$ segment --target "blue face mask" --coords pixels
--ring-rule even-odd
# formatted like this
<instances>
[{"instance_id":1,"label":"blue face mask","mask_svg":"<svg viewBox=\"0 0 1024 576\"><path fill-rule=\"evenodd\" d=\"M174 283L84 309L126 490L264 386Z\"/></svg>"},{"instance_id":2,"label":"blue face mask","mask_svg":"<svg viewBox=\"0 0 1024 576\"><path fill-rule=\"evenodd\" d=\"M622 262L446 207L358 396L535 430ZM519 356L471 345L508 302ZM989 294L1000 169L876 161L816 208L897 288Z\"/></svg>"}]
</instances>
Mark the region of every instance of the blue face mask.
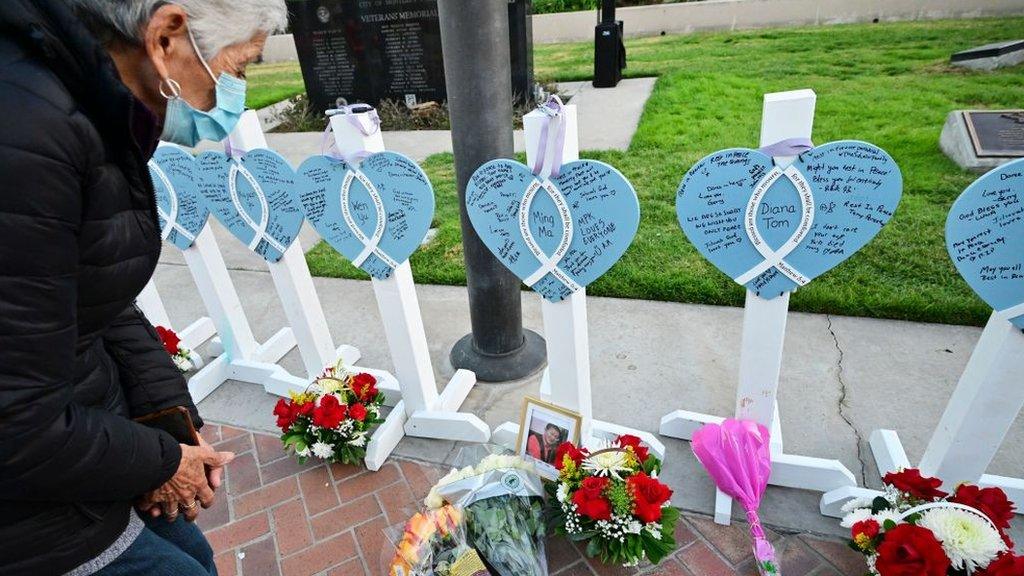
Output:
<instances>
[{"instance_id":1,"label":"blue face mask","mask_svg":"<svg viewBox=\"0 0 1024 576\"><path fill-rule=\"evenodd\" d=\"M245 108L246 81L222 72L219 78L214 77L211 69L201 55L190 30L189 37L197 56L216 86L214 107L208 111L197 110L180 96L180 86L174 80L166 79L172 94L165 94L161 84L161 93L168 99L161 140L189 147L195 146L200 140L220 141L227 137L234 128Z\"/></svg>"}]
</instances>

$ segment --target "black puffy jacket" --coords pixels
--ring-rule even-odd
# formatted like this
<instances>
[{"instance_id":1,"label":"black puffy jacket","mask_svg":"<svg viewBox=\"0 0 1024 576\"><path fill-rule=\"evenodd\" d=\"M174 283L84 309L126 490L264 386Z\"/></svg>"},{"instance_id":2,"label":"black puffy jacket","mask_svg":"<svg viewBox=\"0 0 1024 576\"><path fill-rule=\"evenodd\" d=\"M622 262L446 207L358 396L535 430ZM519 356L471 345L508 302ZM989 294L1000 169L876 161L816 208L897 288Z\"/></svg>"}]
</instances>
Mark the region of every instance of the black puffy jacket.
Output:
<instances>
[{"instance_id":1,"label":"black puffy jacket","mask_svg":"<svg viewBox=\"0 0 1024 576\"><path fill-rule=\"evenodd\" d=\"M151 276L161 249L153 192L145 164L156 142L145 134L156 134L155 121L122 83L107 53L59 0L0 0L0 574L60 574L100 554L125 530L134 498L168 481L180 464L180 447L169 434L134 423L130 418L180 404L195 411L184 381L133 300Z\"/></svg>"}]
</instances>

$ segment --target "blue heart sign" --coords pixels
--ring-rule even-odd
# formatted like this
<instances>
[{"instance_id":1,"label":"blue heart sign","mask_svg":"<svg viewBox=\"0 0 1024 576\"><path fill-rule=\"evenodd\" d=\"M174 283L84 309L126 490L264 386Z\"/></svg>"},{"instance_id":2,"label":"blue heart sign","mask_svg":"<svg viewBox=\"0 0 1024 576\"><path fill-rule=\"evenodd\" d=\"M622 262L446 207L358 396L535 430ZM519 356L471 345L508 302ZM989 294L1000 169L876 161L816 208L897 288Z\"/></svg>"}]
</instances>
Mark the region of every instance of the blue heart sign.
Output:
<instances>
[{"instance_id":1,"label":"blue heart sign","mask_svg":"<svg viewBox=\"0 0 1024 576\"><path fill-rule=\"evenodd\" d=\"M1018 328L1024 329L1024 159L1011 162L989 172L967 187L952 206L946 222L946 246L955 267L975 292L999 314Z\"/></svg>"},{"instance_id":2,"label":"blue heart sign","mask_svg":"<svg viewBox=\"0 0 1024 576\"><path fill-rule=\"evenodd\" d=\"M197 180L200 191L212 213L230 232L251 250L271 262L277 262L299 234L303 220L302 210L293 197L296 176L291 167L283 157L268 149L256 149L248 152L239 159L234 159L221 152L204 152L197 157Z\"/></svg>"},{"instance_id":3,"label":"blue heart sign","mask_svg":"<svg viewBox=\"0 0 1024 576\"><path fill-rule=\"evenodd\" d=\"M776 166L771 156L752 149L728 149L706 156L688 171L678 188L676 205L679 222L688 239L715 267L763 298L770 299L802 286L849 258L874 237L891 218L902 196L902 178L898 166L884 150L863 141L836 141L806 151L787 167Z\"/></svg>"},{"instance_id":4,"label":"blue heart sign","mask_svg":"<svg viewBox=\"0 0 1024 576\"><path fill-rule=\"evenodd\" d=\"M396 267L407 260L423 241L430 227L435 207L433 190L427 176L417 164L406 156L391 152L381 152L370 155L357 165L327 156L311 156L299 168L295 194L308 219L323 239L354 264L374 277L382 280L390 277Z\"/></svg>"},{"instance_id":5,"label":"blue heart sign","mask_svg":"<svg viewBox=\"0 0 1024 576\"><path fill-rule=\"evenodd\" d=\"M556 303L597 279L616 263L632 242L639 224L639 204L633 187L619 171L605 163L589 160L577 160L562 165L558 176L547 179L538 178L527 166L513 160L497 159L480 166L472 176L466 190L467 211L477 234L502 263L547 300Z\"/></svg>"},{"instance_id":6,"label":"blue heart sign","mask_svg":"<svg viewBox=\"0 0 1024 576\"><path fill-rule=\"evenodd\" d=\"M196 237L205 225L209 214L209 210L199 193L195 180L195 159L191 154L176 146L170 145L159 146L147 165L156 195L158 217L161 229L161 237L184 251L194 243Z\"/></svg>"}]
</instances>

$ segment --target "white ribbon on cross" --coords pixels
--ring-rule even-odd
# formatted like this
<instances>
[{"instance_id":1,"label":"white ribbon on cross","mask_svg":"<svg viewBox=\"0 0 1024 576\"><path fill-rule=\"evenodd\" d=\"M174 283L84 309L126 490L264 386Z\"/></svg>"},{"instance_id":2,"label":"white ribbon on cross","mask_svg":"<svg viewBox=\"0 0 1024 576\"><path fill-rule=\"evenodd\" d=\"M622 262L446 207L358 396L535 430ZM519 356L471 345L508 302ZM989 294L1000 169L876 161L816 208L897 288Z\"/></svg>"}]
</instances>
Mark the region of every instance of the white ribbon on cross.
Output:
<instances>
[{"instance_id":1,"label":"white ribbon on cross","mask_svg":"<svg viewBox=\"0 0 1024 576\"><path fill-rule=\"evenodd\" d=\"M540 263L540 267L524 279L524 283L531 287L543 278L549 272L572 292L578 291L581 287L561 269L557 266L568 251L573 235L573 223L567 202L556 186L548 179L540 180L535 178L527 189L520 203L518 219L520 232L529 250ZM553 253L549 256L545 254L535 239L529 226L529 218L531 205L538 191L543 188L554 203L561 219L562 229L562 236L559 243Z\"/></svg>"},{"instance_id":2,"label":"white ribbon on cross","mask_svg":"<svg viewBox=\"0 0 1024 576\"><path fill-rule=\"evenodd\" d=\"M287 249L274 238L267 234L267 230L269 222L269 205L260 185L253 175L238 160L233 160L228 176L229 193L233 204L237 212L245 224L251 228L255 233L253 238L248 245L249 249L255 251L262 239L271 246L283 254ZM249 215L242 204L239 196L236 181L239 174L248 181L260 205L260 221L258 225Z\"/></svg>"},{"instance_id":3,"label":"white ribbon on cross","mask_svg":"<svg viewBox=\"0 0 1024 576\"><path fill-rule=\"evenodd\" d=\"M784 260L800 243L809 231L814 220L814 200L810 185L802 173L795 166L791 165L783 170L776 165L755 185L754 192L749 200L744 218L744 226L749 239L756 250L766 259L733 279L743 286L773 266L783 274L801 286L805 285L811 280ZM801 219L796 229L786 242L776 250L772 249L764 239L757 227L757 211L771 186L783 176L789 179L797 189L801 204Z\"/></svg>"},{"instance_id":4,"label":"white ribbon on cross","mask_svg":"<svg viewBox=\"0 0 1024 576\"><path fill-rule=\"evenodd\" d=\"M158 163L151 159L147 163L149 168L153 171L164 186L168 194L170 206L170 212L165 212L157 202L157 214L166 222L161 232L161 239L166 240L172 231L176 231L190 242L195 241L195 236L179 224L176 220L179 208L179 202L177 197L177 193L169 179Z\"/></svg>"},{"instance_id":5,"label":"white ribbon on cross","mask_svg":"<svg viewBox=\"0 0 1024 576\"><path fill-rule=\"evenodd\" d=\"M398 268L398 263L378 247L383 236L386 224L386 213L381 196L375 186L364 173L350 165L350 169L346 172L340 193L340 202L343 219L358 241L362 243L364 247L360 254L352 260L352 264L358 267L372 254L376 256L392 268ZM351 186L354 180L359 181L365 188L374 206L376 217L376 223L372 237L367 237L362 231L353 218L349 202Z\"/></svg>"}]
</instances>

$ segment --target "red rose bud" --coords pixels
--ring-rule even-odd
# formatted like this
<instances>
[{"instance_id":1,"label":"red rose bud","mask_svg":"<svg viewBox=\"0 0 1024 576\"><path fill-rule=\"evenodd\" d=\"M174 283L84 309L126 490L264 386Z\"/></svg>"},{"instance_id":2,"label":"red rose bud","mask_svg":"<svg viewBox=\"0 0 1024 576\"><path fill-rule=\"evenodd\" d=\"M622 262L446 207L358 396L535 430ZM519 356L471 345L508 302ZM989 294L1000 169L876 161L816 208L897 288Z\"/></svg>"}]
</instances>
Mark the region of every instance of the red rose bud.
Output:
<instances>
[{"instance_id":1,"label":"red rose bud","mask_svg":"<svg viewBox=\"0 0 1024 576\"><path fill-rule=\"evenodd\" d=\"M1024 556L1020 556L1016 555L1011 552L1003 552L983 570L976 573L976 576L1024 576Z\"/></svg>"},{"instance_id":2,"label":"red rose bud","mask_svg":"<svg viewBox=\"0 0 1024 576\"><path fill-rule=\"evenodd\" d=\"M934 536L930 530L910 524L900 524L886 532L883 542L877 548L878 555L875 566L877 571L884 576L945 576L950 566L950 561L940 543Z\"/></svg>"},{"instance_id":3,"label":"red rose bud","mask_svg":"<svg viewBox=\"0 0 1024 576\"><path fill-rule=\"evenodd\" d=\"M172 356L178 354L180 339L173 330L160 326L155 327L158 334L161 339L164 349Z\"/></svg>"},{"instance_id":4,"label":"red rose bud","mask_svg":"<svg viewBox=\"0 0 1024 576\"><path fill-rule=\"evenodd\" d=\"M580 449L570 442L564 442L556 449L555 466L559 471L564 467L565 459L568 456L578 468L589 452L585 449Z\"/></svg>"},{"instance_id":5,"label":"red rose bud","mask_svg":"<svg viewBox=\"0 0 1024 576\"><path fill-rule=\"evenodd\" d=\"M643 446L640 438L636 436L627 434L618 437L617 442L620 447L625 448L630 447L636 456L640 464L643 464L647 459L649 455L649 449Z\"/></svg>"},{"instance_id":6,"label":"red rose bud","mask_svg":"<svg viewBox=\"0 0 1024 576\"><path fill-rule=\"evenodd\" d=\"M657 480L641 472L627 479L627 486L634 499L634 515L645 523L655 522L661 519L662 513L662 507L671 497L673 492L669 487Z\"/></svg>"},{"instance_id":7,"label":"red rose bud","mask_svg":"<svg viewBox=\"0 0 1024 576\"><path fill-rule=\"evenodd\" d=\"M277 418L276 424L283 432L288 430L295 421L297 415L290 401L283 398L280 398L274 408L273 413Z\"/></svg>"},{"instance_id":8,"label":"red rose bud","mask_svg":"<svg viewBox=\"0 0 1024 576\"><path fill-rule=\"evenodd\" d=\"M367 410L363 404L358 403L352 405L349 410L350 417L357 421L361 422L364 421L367 415Z\"/></svg>"},{"instance_id":9,"label":"red rose bud","mask_svg":"<svg viewBox=\"0 0 1024 576\"><path fill-rule=\"evenodd\" d=\"M577 505L577 510L580 514L588 517L595 521L611 519L611 505L603 493L610 482L609 478L597 477L585 477L582 482L581 486L572 496L573 503Z\"/></svg>"},{"instance_id":10,"label":"red rose bud","mask_svg":"<svg viewBox=\"0 0 1024 576\"><path fill-rule=\"evenodd\" d=\"M851 533L853 541L860 549L865 550L869 549L873 540L880 532L880 526L876 520L872 519L867 519L858 522L853 525L851 529Z\"/></svg>"},{"instance_id":11,"label":"red rose bud","mask_svg":"<svg viewBox=\"0 0 1024 576\"><path fill-rule=\"evenodd\" d=\"M930 501L945 497L949 494L939 489L942 483L940 479L927 477L923 477L918 469L909 468L895 473L887 473L883 479L884 483L892 486L901 492L906 493L917 499Z\"/></svg>"},{"instance_id":12,"label":"red rose bud","mask_svg":"<svg viewBox=\"0 0 1024 576\"><path fill-rule=\"evenodd\" d=\"M314 425L329 429L333 429L337 428L345 417L346 411L346 406L340 403L338 398L331 394L322 396L317 407L313 410L312 419Z\"/></svg>"}]
</instances>

